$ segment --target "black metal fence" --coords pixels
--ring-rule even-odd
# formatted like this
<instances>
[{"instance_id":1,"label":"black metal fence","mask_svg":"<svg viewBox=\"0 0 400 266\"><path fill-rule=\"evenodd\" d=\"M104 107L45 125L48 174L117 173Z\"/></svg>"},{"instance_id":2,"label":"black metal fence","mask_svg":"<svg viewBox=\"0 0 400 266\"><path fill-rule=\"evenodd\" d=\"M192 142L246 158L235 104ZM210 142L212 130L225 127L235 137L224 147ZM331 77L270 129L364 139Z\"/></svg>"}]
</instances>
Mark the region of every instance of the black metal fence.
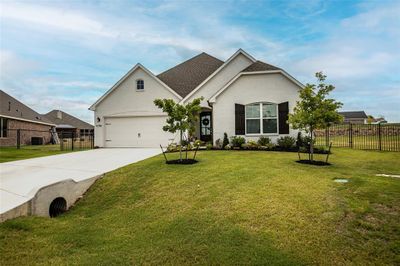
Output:
<instances>
[{"instance_id":1,"label":"black metal fence","mask_svg":"<svg viewBox=\"0 0 400 266\"><path fill-rule=\"evenodd\" d=\"M83 135L76 131L58 132L51 130L47 130L15 129L2 130L2 135L0 139L0 148L10 148L36 150L59 150L63 151L72 150L77 150L94 149L94 132L85 132Z\"/></svg>"},{"instance_id":2,"label":"black metal fence","mask_svg":"<svg viewBox=\"0 0 400 266\"><path fill-rule=\"evenodd\" d=\"M63 150L74 150L93 149L94 147L94 136L93 132L87 133L83 135L78 134L75 132L61 132L57 135L59 136L60 144L60 149Z\"/></svg>"},{"instance_id":3,"label":"black metal fence","mask_svg":"<svg viewBox=\"0 0 400 266\"><path fill-rule=\"evenodd\" d=\"M392 151L400 151L400 124L353 124L340 124L332 125L328 128L323 130L315 130L316 144L319 145L323 145L328 146L331 141L333 147L347 147L357 149L373 150Z\"/></svg>"}]
</instances>

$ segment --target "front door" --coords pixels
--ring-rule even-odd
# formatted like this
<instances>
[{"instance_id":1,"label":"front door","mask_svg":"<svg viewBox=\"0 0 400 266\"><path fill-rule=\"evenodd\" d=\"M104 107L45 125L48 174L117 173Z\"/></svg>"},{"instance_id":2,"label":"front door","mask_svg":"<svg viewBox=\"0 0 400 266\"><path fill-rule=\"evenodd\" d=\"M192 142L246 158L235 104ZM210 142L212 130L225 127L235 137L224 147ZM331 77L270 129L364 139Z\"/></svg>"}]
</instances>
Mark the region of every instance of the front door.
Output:
<instances>
[{"instance_id":1,"label":"front door","mask_svg":"<svg viewBox=\"0 0 400 266\"><path fill-rule=\"evenodd\" d=\"M212 140L212 125L211 112L204 112L200 113L200 140L203 141L208 142Z\"/></svg>"}]
</instances>

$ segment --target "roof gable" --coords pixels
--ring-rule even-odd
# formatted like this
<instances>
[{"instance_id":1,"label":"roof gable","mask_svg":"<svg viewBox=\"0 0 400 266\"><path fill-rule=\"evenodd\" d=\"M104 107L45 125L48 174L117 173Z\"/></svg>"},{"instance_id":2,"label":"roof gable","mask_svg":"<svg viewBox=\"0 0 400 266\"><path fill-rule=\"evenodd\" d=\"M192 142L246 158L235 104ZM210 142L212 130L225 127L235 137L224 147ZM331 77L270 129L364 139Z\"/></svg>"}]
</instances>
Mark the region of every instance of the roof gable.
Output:
<instances>
[{"instance_id":1,"label":"roof gable","mask_svg":"<svg viewBox=\"0 0 400 266\"><path fill-rule=\"evenodd\" d=\"M31 122L45 124L54 125L52 122L42 115L38 113L26 105L6 93L2 90L0 90L0 116L8 117L13 118L17 120L23 120Z\"/></svg>"},{"instance_id":2,"label":"roof gable","mask_svg":"<svg viewBox=\"0 0 400 266\"><path fill-rule=\"evenodd\" d=\"M74 127L72 128L87 129L92 129L95 127L94 126L84 121L60 110L53 110L45 114L44 115L44 116L58 126L64 125L68 125ZM59 112L61 112L61 117L59 116Z\"/></svg>"},{"instance_id":3,"label":"roof gable","mask_svg":"<svg viewBox=\"0 0 400 266\"><path fill-rule=\"evenodd\" d=\"M95 107L101 102L112 92L123 82L132 74L138 69L140 68L141 69L146 73L153 78L158 82L165 88L173 94L179 99L183 98L182 97L169 87L149 70L139 63L138 63L130 70L115 84L104 94L93 104L89 107L89 110L95 110Z\"/></svg>"},{"instance_id":4,"label":"roof gable","mask_svg":"<svg viewBox=\"0 0 400 266\"><path fill-rule=\"evenodd\" d=\"M219 68L224 62L214 57L203 52L200 54L170 69L165 71L157 76L161 80L180 95L180 96L185 97L191 92L200 84Z\"/></svg>"},{"instance_id":5,"label":"roof gable","mask_svg":"<svg viewBox=\"0 0 400 266\"><path fill-rule=\"evenodd\" d=\"M210 80L219 73L231 63L236 58L240 55L242 55L248 58L250 61L255 62L256 62L256 59L255 59L250 55L243 50L244 49L239 49L229 58L217 69L208 77L201 83L195 88L187 95L186 95L182 101L185 101L191 97L194 93L200 89Z\"/></svg>"},{"instance_id":6,"label":"roof gable","mask_svg":"<svg viewBox=\"0 0 400 266\"><path fill-rule=\"evenodd\" d=\"M216 102L217 97L221 94L227 89L242 76L254 75L267 74L281 74L292 82L299 87L302 88L305 86L290 75L285 71L281 69L277 69L279 70L275 70L255 71L251 71L245 72L243 71L239 73L223 87L218 91L210 98L210 102L212 103Z\"/></svg>"},{"instance_id":7,"label":"roof gable","mask_svg":"<svg viewBox=\"0 0 400 266\"><path fill-rule=\"evenodd\" d=\"M252 64L243 70L242 72L248 72L265 71L275 70L279 70L281 69L277 67L257 60L257 61Z\"/></svg>"}]
</instances>

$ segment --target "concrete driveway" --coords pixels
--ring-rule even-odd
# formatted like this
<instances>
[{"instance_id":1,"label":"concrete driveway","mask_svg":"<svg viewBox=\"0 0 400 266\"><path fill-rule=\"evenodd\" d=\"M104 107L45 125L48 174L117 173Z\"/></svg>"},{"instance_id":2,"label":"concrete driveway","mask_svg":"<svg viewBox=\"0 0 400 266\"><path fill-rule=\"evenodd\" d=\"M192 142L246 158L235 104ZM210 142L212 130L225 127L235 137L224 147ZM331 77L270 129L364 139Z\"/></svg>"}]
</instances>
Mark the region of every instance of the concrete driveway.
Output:
<instances>
[{"instance_id":1,"label":"concrete driveway","mask_svg":"<svg viewBox=\"0 0 400 266\"><path fill-rule=\"evenodd\" d=\"M7 212L31 200L40 189L64 180L72 179L73 181L78 182L98 176L129 164L137 162L156 155L160 153L160 149L146 148L121 148L117 149L98 149L37 158L3 163L0 164L0 214Z\"/></svg>"}]
</instances>

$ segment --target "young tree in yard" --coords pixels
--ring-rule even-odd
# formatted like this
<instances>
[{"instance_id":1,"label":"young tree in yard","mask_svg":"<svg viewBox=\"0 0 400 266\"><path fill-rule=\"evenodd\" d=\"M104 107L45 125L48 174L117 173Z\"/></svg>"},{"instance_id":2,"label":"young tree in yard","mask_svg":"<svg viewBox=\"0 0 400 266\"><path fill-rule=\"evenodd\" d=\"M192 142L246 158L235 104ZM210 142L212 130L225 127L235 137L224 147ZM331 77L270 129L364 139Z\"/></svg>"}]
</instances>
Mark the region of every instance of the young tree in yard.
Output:
<instances>
[{"instance_id":1,"label":"young tree in yard","mask_svg":"<svg viewBox=\"0 0 400 266\"><path fill-rule=\"evenodd\" d=\"M321 72L317 72L315 75L318 81L318 85L312 84L308 84L303 88L299 90L300 101L297 101L293 114L289 114L289 122L294 129L302 129L309 133L311 140L309 153L310 155L310 160L313 161L314 146L313 143L313 134L315 129L324 129L332 123L337 123L342 120L342 116L337 111L343 104L327 97L331 91L333 91L335 87L332 85L328 85L324 83L326 76Z\"/></svg>"},{"instance_id":2,"label":"young tree in yard","mask_svg":"<svg viewBox=\"0 0 400 266\"><path fill-rule=\"evenodd\" d=\"M167 124L163 126L163 130L168 132L175 133L179 130L180 136L180 161L182 161L182 152L183 132L188 130L189 132L193 132L195 123L197 120L198 115L201 109L200 104L203 97L197 98L190 102L185 105L183 105L176 103L171 99L158 99L154 100L154 104L164 112L168 114L168 117L166 121Z\"/></svg>"}]
</instances>

